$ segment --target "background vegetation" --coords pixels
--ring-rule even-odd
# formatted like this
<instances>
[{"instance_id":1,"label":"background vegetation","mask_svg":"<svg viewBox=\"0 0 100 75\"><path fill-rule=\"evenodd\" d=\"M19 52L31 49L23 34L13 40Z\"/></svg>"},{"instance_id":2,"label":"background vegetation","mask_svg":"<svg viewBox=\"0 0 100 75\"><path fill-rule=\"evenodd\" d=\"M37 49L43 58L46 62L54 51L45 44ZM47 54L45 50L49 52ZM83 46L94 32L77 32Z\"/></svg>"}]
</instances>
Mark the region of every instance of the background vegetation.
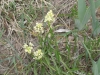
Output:
<instances>
[{"instance_id":1,"label":"background vegetation","mask_svg":"<svg viewBox=\"0 0 100 75\"><path fill-rule=\"evenodd\" d=\"M99 32L100 34L99 26L100 6L100 1L98 0L91 0L87 1L83 0L1 0L0 3L0 74L3 75L100 75L100 66L99 68L100 62L100 58L99 60L100 54L100 41ZM34 28L37 24L35 23L42 23L44 31L40 34L36 32ZM52 14L54 14L53 18L54 18L52 22L45 21L45 17L50 10L52 10ZM39 58L41 59L37 60L36 60L34 52L38 51L38 49L41 50L39 55L42 55L41 52L44 55ZM27 47L28 50L32 49L31 53L30 53L26 51L26 47ZM32 47L30 46L30 42L32 43ZM25 46L26 43L28 46Z\"/></svg>"}]
</instances>

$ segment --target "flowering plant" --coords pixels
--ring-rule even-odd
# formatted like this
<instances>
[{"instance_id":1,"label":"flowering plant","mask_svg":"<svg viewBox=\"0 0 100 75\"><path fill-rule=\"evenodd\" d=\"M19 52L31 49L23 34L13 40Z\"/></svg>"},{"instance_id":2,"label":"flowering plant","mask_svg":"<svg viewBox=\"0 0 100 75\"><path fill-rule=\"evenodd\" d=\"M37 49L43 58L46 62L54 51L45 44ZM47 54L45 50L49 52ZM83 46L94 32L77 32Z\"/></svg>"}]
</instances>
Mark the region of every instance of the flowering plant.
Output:
<instances>
[{"instance_id":1,"label":"flowering plant","mask_svg":"<svg viewBox=\"0 0 100 75\"><path fill-rule=\"evenodd\" d=\"M37 49L39 50L35 51L33 55L34 55L34 59L38 60L42 58L43 56L43 51L42 53L41 49Z\"/></svg>"},{"instance_id":2,"label":"flowering plant","mask_svg":"<svg viewBox=\"0 0 100 75\"><path fill-rule=\"evenodd\" d=\"M30 54L31 54L31 50L34 48L32 46L34 45L30 42L28 46L26 43L25 43L23 47L25 50L25 52L29 53Z\"/></svg>"},{"instance_id":3,"label":"flowering plant","mask_svg":"<svg viewBox=\"0 0 100 75\"><path fill-rule=\"evenodd\" d=\"M34 28L35 32L39 33L43 33L44 32L43 25L42 23L36 23L36 26Z\"/></svg>"},{"instance_id":4,"label":"flowering plant","mask_svg":"<svg viewBox=\"0 0 100 75\"><path fill-rule=\"evenodd\" d=\"M45 17L45 18L44 22L48 22L49 21L50 22L55 20L54 15L52 10L50 10Z\"/></svg>"},{"instance_id":5,"label":"flowering plant","mask_svg":"<svg viewBox=\"0 0 100 75\"><path fill-rule=\"evenodd\" d=\"M39 50L33 52L34 59L38 60L42 58L43 57L43 53L41 49L37 49ZM23 45L23 48L26 50L24 51L30 54L32 53L33 46L32 48L33 44L30 42L28 46L26 43Z\"/></svg>"}]
</instances>

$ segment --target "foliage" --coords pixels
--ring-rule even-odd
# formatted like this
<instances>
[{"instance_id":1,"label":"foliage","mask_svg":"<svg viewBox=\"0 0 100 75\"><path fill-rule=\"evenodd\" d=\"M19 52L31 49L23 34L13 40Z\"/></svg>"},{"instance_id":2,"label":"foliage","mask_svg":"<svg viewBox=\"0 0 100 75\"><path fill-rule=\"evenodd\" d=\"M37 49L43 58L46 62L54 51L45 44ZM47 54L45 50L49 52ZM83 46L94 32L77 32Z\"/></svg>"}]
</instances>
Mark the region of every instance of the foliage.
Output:
<instances>
[{"instance_id":1,"label":"foliage","mask_svg":"<svg viewBox=\"0 0 100 75\"><path fill-rule=\"evenodd\" d=\"M91 16L93 20L93 22L92 20L93 33L95 35L99 33L99 23L97 19L96 18L95 13L96 9L100 6L100 0L95 0L97 1L89 0L90 6L86 6L85 0L78 0L78 8L76 3L70 10L70 13L63 13L59 12L60 10L57 11L56 7L52 5L52 0L5 0L1 0L0 2L1 7L0 12L0 74L1 72L1 66L3 70L6 70L1 74L6 75L56 75L90 75L94 74L95 75L99 75L100 69L99 67L100 63L100 58L98 61L98 57L100 53L100 37L96 36L95 37L95 38L91 36L91 31L87 29L85 29L86 27L85 26L90 18ZM63 19L60 18L66 17L66 16L70 18L66 18L69 20L67 24ZM61 9L65 8L66 4L63 2ZM71 28L72 26L73 28L75 24L79 29ZM2 67L2 65L6 66L9 68ZM75 23L74 25L74 21L70 21L74 19L75 19ZM70 1L72 0L68 0L66 1ZM58 21L61 20L61 22ZM92 71L91 69L92 66Z\"/></svg>"},{"instance_id":2,"label":"foliage","mask_svg":"<svg viewBox=\"0 0 100 75\"><path fill-rule=\"evenodd\" d=\"M97 62L93 61L92 62L93 65L92 70L94 74L95 75L100 75L100 58Z\"/></svg>"},{"instance_id":3,"label":"foliage","mask_svg":"<svg viewBox=\"0 0 100 75\"><path fill-rule=\"evenodd\" d=\"M78 19L75 19L75 22L76 26L80 29L78 30L82 30L83 29L90 18L92 15L92 20L93 34L96 35L100 33L99 29L100 31L99 27L100 29L99 25L100 25L98 20L96 19L95 10L100 6L99 3L100 5L100 0L97 0L96 2L93 0L89 0L90 5L87 9L86 5L85 0L78 0Z\"/></svg>"}]
</instances>

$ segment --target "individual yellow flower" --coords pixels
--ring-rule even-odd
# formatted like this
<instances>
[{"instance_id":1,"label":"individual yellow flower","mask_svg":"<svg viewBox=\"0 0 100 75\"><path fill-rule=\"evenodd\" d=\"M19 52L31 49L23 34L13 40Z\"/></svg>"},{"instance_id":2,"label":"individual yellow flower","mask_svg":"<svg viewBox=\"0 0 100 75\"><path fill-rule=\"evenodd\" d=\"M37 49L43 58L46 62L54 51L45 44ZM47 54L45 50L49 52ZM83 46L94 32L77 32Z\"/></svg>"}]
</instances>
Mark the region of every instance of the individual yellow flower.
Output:
<instances>
[{"instance_id":1,"label":"individual yellow flower","mask_svg":"<svg viewBox=\"0 0 100 75\"><path fill-rule=\"evenodd\" d=\"M29 46L34 46L30 41Z\"/></svg>"},{"instance_id":2,"label":"individual yellow flower","mask_svg":"<svg viewBox=\"0 0 100 75\"><path fill-rule=\"evenodd\" d=\"M43 25L42 23L36 23L36 26L34 28L35 32L39 33L43 33L44 32Z\"/></svg>"},{"instance_id":3,"label":"individual yellow flower","mask_svg":"<svg viewBox=\"0 0 100 75\"><path fill-rule=\"evenodd\" d=\"M28 53L31 54L31 50L34 48L32 46L34 45L30 42L28 46L25 42L24 46L23 44L23 48L26 50L24 51Z\"/></svg>"},{"instance_id":4,"label":"individual yellow flower","mask_svg":"<svg viewBox=\"0 0 100 75\"><path fill-rule=\"evenodd\" d=\"M50 22L55 20L54 15L52 10L50 10L45 17L44 23L45 22L49 21Z\"/></svg>"},{"instance_id":5,"label":"individual yellow flower","mask_svg":"<svg viewBox=\"0 0 100 75\"><path fill-rule=\"evenodd\" d=\"M39 50L35 51L33 55L34 55L34 59L38 60L42 58L43 56L43 51L42 53L41 49L37 49Z\"/></svg>"},{"instance_id":6,"label":"individual yellow flower","mask_svg":"<svg viewBox=\"0 0 100 75\"><path fill-rule=\"evenodd\" d=\"M31 49L32 51L33 47L29 47L29 46L25 48L25 52L29 53L30 55L31 53Z\"/></svg>"},{"instance_id":7,"label":"individual yellow flower","mask_svg":"<svg viewBox=\"0 0 100 75\"><path fill-rule=\"evenodd\" d=\"M26 43L23 45L23 48L29 47L28 46Z\"/></svg>"}]
</instances>

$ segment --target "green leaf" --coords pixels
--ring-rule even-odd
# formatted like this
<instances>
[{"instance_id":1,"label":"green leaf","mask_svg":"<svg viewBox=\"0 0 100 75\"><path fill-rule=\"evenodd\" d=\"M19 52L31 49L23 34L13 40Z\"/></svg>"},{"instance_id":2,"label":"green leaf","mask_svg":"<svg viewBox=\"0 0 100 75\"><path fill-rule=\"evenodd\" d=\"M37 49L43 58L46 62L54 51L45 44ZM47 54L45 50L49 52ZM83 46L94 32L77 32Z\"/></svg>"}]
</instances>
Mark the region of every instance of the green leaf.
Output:
<instances>
[{"instance_id":1,"label":"green leaf","mask_svg":"<svg viewBox=\"0 0 100 75\"><path fill-rule=\"evenodd\" d=\"M90 7L88 7L84 15L83 14L83 19L81 25L82 23L82 29L86 23L87 23L91 16Z\"/></svg>"},{"instance_id":2,"label":"green leaf","mask_svg":"<svg viewBox=\"0 0 100 75\"><path fill-rule=\"evenodd\" d=\"M85 0L78 0L78 16L80 21L82 21L86 10L86 5Z\"/></svg>"},{"instance_id":3,"label":"green leaf","mask_svg":"<svg viewBox=\"0 0 100 75\"><path fill-rule=\"evenodd\" d=\"M100 57L99 60L97 61L98 71L100 75Z\"/></svg>"},{"instance_id":4,"label":"green leaf","mask_svg":"<svg viewBox=\"0 0 100 75\"><path fill-rule=\"evenodd\" d=\"M95 1L93 0L89 0L90 4L90 8L89 6L86 10L86 5L85 0L78 0L78 19L75 19L75 24L78 29L81 30L83 29L86 23L87 23L91 16L92 16L93 21L92 19L93 34L96 35L100 33L100 23L96 20L95 11L100 5L100 0Z\"/></svg>"},{"instance_id":5,"label":"green leaf","mask_svg":"<svg viewBox=\"0 0 100 75\"><path fill-rule=\"evenodd\" d=\"M97 0L95 3L95 8L96 8L100 7L100 0Z\"/></svg>"},{"instance_id":6,"label":"green leaf","mask_svg":"<svg viewBox=\"0 0 100 75\"><path fill-rule=\"evenodd\" d=\"M83 27L81 24L79 19L75 19L75 24L78 29L81 30Z\"/></svg>"},{"instance_id":7,"label":"green leaf","mask_svg":"<svg viewBox=\"0 0 100 75\"><path fill-rule=\"evenodd\" d=\"M90 7L88 8L87 9L84 15L83 14L83 19L81 23L80 20L81 19L75 19L75 23L77 28L80 30L82 30L84 27L86 23L87 23L91 16L90 9ZM82 14L81 13L81 15L82 15Z\"/></svg>"},{"instance_id":8,"label":"green leaf","mask_svg":"<svg viewBox=\"0 0 100 75\"><path fill-rule=\"evenodd\" d=\"M90 8L89 6L86 10L86 4L84 0L78 0L78 18L80 18L75 20L76 27L80 30L82 30L83 29L85 25L88 21L91 16ZM81 7L81 5L82 5L82 6Z\"/></svg>"},{"instance_id":9,"label":"green leaf","mask_svg":"<svg viewBox=\"0 0 100 75\"><path fill-rule=\"evenodd\" d=\"M93 29L94 29L96 25L94 24L96 24L96 20L95 9L95 4L94 0L89 0L90 5L90 9L92 18L92 25Z\"/></svg>"},{"instance_id":10,"label":"green leaf","mask_svg":"<svg viewBox=\"0 0 100 75\"><path fill-rule=\"evenodd\" d=\"M93 64L92 70L94 74L95 75L99 75L98 70L97 63L94 61L92 61L92 66Z\"/></svg>"},{"instance_id":11,"label":"green leaf","mask_svg":"<svg viewBox=\"0 0 100 75\"><path fill-rule=\"evenodd\" d=\"M100 32L100 22L97 20L96 19L95 28L92 29L94 29L93 32L94 35L98 35Z\"/></svg>"}]
</instances>

